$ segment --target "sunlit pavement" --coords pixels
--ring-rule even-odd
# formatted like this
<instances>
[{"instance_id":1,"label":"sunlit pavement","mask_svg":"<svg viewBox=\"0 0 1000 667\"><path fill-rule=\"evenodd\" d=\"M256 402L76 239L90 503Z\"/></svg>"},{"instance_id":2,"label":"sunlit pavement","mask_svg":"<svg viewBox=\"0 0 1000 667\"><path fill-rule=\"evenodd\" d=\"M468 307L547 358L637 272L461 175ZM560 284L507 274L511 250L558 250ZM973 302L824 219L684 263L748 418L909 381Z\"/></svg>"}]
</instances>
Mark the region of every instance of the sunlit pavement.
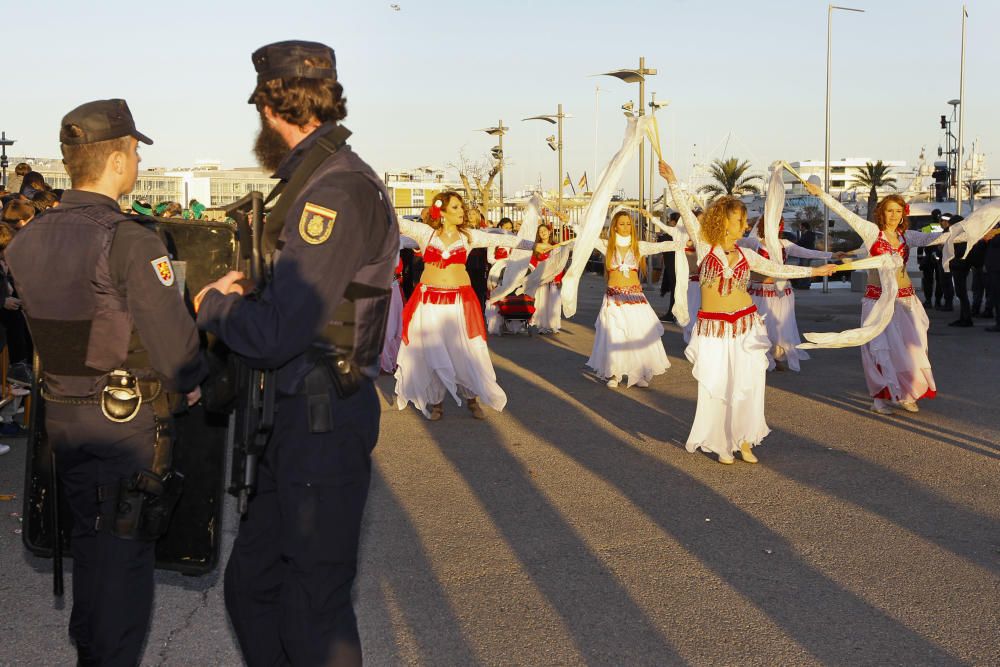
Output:
<instances>
[{"instance_id":1,"label":"sunlit pavement","mask_svg":"<svg viewBox=\"0 0 1000 667\"><path fill-rule=\"evenodd\" d=\"M695 410L696 388L677 327L668 323L664 343L673 367L646 389L608 389L584 370L603 284L589 275L581 285L581 312L557 336L490 338L497 375L510 400L505 411L480 421L450 401L440 422L430 423L411 408L400 413L386 402L366 519L356 605L369 664L613 665L1000 664L1000 492L997 481L1000 470L1000 334L984 333L985 319L972 329L948 328L954 313L931 313L931 355L940 396L921 403L921 413L883 417L870 413L857 349L814 351L801 372L768 375L767 414L772 433L757 451L761 463L726 466L682 448ZM49 562L26 554L16 533L19 500L3 502L0 560L0 665L72 664L75 657L66 637L69 608L53 609ZM155 614L144 665L240 664L222 604L221 575L193 578L159 571ZM860 294L841 289L824 296L817 287L797 294L801 330L831 331L857 326ZM0 459L0 493L22 492L24 441L11 441L15 450ZM667 306L653 290L646 292L658 313ZM378 383L386 396L392 392L391 377ZM235 529L230 511L225 550Z\"/></svg>"}]
</instances>

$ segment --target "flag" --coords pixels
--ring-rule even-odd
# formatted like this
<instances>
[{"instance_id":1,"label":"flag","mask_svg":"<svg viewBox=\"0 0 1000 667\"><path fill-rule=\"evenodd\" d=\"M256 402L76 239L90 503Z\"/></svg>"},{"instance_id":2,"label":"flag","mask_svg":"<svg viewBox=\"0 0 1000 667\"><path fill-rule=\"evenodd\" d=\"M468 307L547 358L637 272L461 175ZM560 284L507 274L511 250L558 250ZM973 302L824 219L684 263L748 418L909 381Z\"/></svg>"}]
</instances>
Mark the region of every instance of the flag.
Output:
<instances>
[{"instance_id":1,"label":"flag","mask_svg":"<svg viewBox=\"0 0 1000 667\"><path fill-rule=\"evenodd\" d=\"M585 171L583 175L577 184L581 192L587 192L589 188L587 177L587 173Z\"/></svg>"},{"instance_id":2,"label":"flag","mask_svg":"<svg viewBox=\"0 0 1000 667\"><path fill-rule=\"evenodd\" d=\"M561 189L563 190L567 187L570 187L572 189L574 196L576 193L576 191L573 187L568 171L562 183Z\"/></svg>"}]
</instances>

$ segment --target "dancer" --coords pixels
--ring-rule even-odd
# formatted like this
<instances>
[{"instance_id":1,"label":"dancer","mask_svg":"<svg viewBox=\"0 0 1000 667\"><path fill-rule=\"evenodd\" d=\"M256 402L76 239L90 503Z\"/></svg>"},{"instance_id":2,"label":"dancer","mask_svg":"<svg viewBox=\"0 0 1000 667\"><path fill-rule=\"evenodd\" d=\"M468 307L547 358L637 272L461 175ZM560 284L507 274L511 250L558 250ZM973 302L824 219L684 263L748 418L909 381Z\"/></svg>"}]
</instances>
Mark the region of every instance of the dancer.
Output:
<instances>
[{"instance_id":1,"label":"dancer","mask_svg":"<svg viewBox=\"0 0 1000 667\"><path fill-rule=\"evenodd\" d=\"M668 184L674 201L695 247L699 264L699 281L702 305L685 355L694 366L693 373L699 384L696 414L686 445L688 452L700 450L717 454L719 463L732 464L738 450L745 462L754 463L758 460L752 451L770 431L764 418L764 396L767 362L766 351L771 345L747 289L751 271L780 278L793 278L831 274L837 268L834 264L814 268L781 265L736 245L746 225L746 209L740 200L733 197L720 197L710 205L700 223L691 212L670 166L660 160L659 171Z\"/></svg>"},{"instance_id":2,"label":"dancer","mask_svg":"<svg viewBox=\"0 0 1000 667\"><path fill-rule=\"evenodd\" d=\"M801 341L795 314L795 296L791 286L784 281L776 283L774 278L752 271L749 293L763 319L771 345L767 352L768 370L785 370L800 371L800 361L809 359L809 355L796 347ZM788 257L829 260L834 257L842 257L845 253L834 253L803 248L782 237L784 222L782 218L778 226L779 240L782 246L781 264L785 264ZM771 259L764 243L765 223L762 216L755 226L756 233L739 240L737 244L756 252L766 259Z\"/></svg>"},{"instance_id":3,"label":"dancer","mask_svg":"<svg viewBox=\"0 0 1000 667\"><path fill-rule=\"evenodd\" d=\"M917 400L936 396L936 387L928 355L927 335L929 320L920 300L915 295L906 267L911 247L924 247L945 241L944 233L926 233L909 230L905 202L899 195L891 194L881 200L876 207L872 223L851 212L817 185L808 182L804 185L811 195L816 196L859 234L870 255L895 254L901 258L903 265L897 273L898 290L890 322L880 334L862 346L862 363L868 390L873 399L871 411L883 415L892 414L892 403L910 412L919 412ZM877 271L869 270L865 296L862 303L862 320L866 319L882 291Z\"/></svg>"},{"instance_id":4,"label":"dancer","mask_svg":"<svg viewBox=\"0 0 1000 667\"><path fill-rule=\"evenodd\" d=\"M503 269L509 256L509 249L501 246L494 246L489 249L489 261L491 269L488 275L488 288L491 292L499 283ZM483 311L488 333L492 335L501 335L503 331L503 320L497 304L490 302L488 298ZM506 217L501 219L497 226L498 229L509 235L514 235L512 219Z\"/></svg>"},{"instance_id":5,"label":"dancer","mask_svg":"<svg viewBox=\"0 0 1000 667\"><path fill-rule=\"evenodd\" d=\"M449 392L460 406L464 398L472 415L479 420L485 418L480 402L500 412L506 404L506 395L497 383L486 342L486 332L481 306L472 288L464 263L470 249L501 247L545 251L551 247L546 244L536 244L510 235L489 233L469 228L464 200L456 191L440 193L426 213L423 224L403 219L400 223L401 233L415 240L422 250L425 266L421 281L404 308L402 340L396 373L396 405L402 411L410 401L430 420L439 420L443 414L443 399Z\"/></svg>"},{"instance_id":6,"label":"dancer","mask_svg":"<svg viewBox=\"0 0 1000 667\"><path fill-rule=\"evenodd\" d=\"M639 241L632 217L625 210L613 214L605 249L598 243L594 248L605 254L605 270L607 289L595 326L595 339L591 355L586 364L612 388L617 387L620 381L627 378L627 386L648 387L652 377L666 372L670 365L661 340L664 328L643 293L639 277L646 272L645 256L677 249L677 243L673 241L654 243Z\"/></svg>"},{"instance_id":7,"label":"dancer","mask_svg":"<svg viewBox=\"0 0 1000 667\"><path fill-rule=\"evenodd\" d=\"M552 251L542 253L534 252L529 263L533 269L532 273L540 278L538 286L531 290L526 289L525 293L534 299L535 312L528 325L537 327L539 335L559 333L561 326L561 284L569 248L562 252ZM546 223L538 226L535 243L550 244L552 240L552 230ZM560 266L553 267L547 266L551 262L557 262ZM547 276L553 271L557 272L555 276Z\"/></svg>"}]
</instances>

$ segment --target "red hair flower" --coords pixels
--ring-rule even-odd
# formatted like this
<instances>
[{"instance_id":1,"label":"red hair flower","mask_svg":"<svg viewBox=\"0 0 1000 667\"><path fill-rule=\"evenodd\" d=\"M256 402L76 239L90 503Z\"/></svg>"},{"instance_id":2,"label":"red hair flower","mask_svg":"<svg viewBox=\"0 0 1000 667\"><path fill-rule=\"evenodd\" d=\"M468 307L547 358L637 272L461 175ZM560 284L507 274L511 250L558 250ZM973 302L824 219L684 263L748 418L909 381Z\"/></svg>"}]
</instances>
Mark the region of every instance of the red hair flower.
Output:
<instances>
[{"instance_id":1,"label":"red hair flower","mask_svg":"<svg viewBox=\"0 0 1000 667\"><path fill-rule=\"evenodd\" d=\"M909 216L910 212L910 207L909 203L906 203L905 205L904 212L906 216Z\"/></svg>"},{"instance_id":2,"label":"red hair flower","mask_svg":"<svg viewBox=\"0 0 1000 667\"><path fill-rule=\"evenodd\" d=\"M430 209L430 218L435 221L440 220L442 214L443 202L439 199L435 199Z\"/></svg>"}]
</instances>

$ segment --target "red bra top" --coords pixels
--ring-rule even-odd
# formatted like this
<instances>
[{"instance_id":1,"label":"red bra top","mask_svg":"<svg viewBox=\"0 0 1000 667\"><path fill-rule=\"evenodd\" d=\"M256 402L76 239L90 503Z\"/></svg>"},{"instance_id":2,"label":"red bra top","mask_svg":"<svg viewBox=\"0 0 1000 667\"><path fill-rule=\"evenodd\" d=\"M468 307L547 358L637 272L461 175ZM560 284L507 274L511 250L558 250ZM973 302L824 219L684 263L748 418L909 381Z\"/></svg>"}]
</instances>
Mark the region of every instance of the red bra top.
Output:
<instances>
[{"instance_id":1,"label":"red bra top","mask_svg":"<svg viewBox=\"0 0 1000 667\"><path fill-rule=\"evenodd\" d=\"M444 250L432 245L428 245L423 251L423 257L425 264L430 264L439 268L443 268L453 265L465 265L467 258L467 252L465 246L460 246L454 249Z\"/></svg>"},{"instance_id":2,"label":"red bra top","mask_svg":"<svg viewBox=\"0 0 1000 667\"><path fill-rule=\"evenodd\" d=\"M713 251L708 253L704 258L699 268L700 282L704 285L710 284L714 280L718 279L718 293L724 296L730 294L736 286L746 291L750 277L750 268L747 260L741 249L737 248L741 258L732 268L732 272L727 279L726 274L727 265L714 253L714 246Z\"/></svg>"},{"instance_id":3,"label":"red bra top","mask_svg":"<svg viewBox=\"0 0 1000 667\"><path fill-rule=\"evenodd\" d=\"M766 259L770 259L769 253L762 243L757 250L758 254ZM782 263L787 262L787 250L784 248L782 248Z\"/></svg>"},{"instance_id":4,"label":"red bra top","mask_svg":"<svg viewBox=\"0 0 1000 667\"><path fill-rule=\"evenodd\" d=\"M877 240L872 245L869 251L872 256L888 254L897 254L903 259L904 265L908 262L909 256L909 249L905 238L905 234L899 236L900 245L894 248L885 238L880 230Z\"/></svg>"},{"instance_id":5,"label":"red bra top","mask_svg":"<svg viewBox=\"0 0 1000 667\"><path fill-rule=\"evenodd\" d=\"M494 256L496 260L504 259L509 257L509 249L502 247L497 247L494 251Z\"/></svg>"},{"instance_id":6,"label":"red bra top","mask_svg":"<svg viewBox=\"0 0 1000 667\"><path fill-rule=\"evenodd\" d=\"M548 253L533 254L530 260L530 266L535 267L541 262L549 259L550 253L546 252Z\"/></svg>"}]
</instances>

